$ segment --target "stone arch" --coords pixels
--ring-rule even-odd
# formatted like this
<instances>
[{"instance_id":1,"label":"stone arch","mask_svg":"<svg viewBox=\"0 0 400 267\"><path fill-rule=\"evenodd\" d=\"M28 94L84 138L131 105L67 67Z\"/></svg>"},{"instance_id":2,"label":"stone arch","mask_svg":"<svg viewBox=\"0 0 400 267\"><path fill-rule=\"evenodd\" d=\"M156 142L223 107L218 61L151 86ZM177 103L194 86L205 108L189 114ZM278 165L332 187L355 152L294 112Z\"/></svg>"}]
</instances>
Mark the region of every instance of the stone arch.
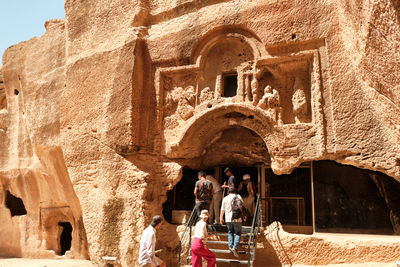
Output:
<instances>
[{"instance_id":1,"label":"stone arch","mask_svg":"<svg viewBox=\"0 0 400 267\"><path fill-rule=\"evenodd\" d=\"M251 31L240 26L225 26L216 28L204 35L194 48L192 53L191 60L198 68L197 85L198 83L197 102L198 104L217 99L234 97L238 100L242 100L249 92L244 88L245 84L249 85L255 70L255 62L265 54L265 50L259 38Z\"/></svg>"},{"instance_id":2,"label":"stone arch","mask_svg":"<svg viewBox=\"0 0 400 267\"><path fill-rule=\"evenodd\" d=\"M241 26L237 25L232 25L226 26L217 27L206 33L197 43L192 50L191 59L192 64L199 63L203 60L202 57L219 41L227 37L232 37L237 38L248 44L252 48L254 57L259 58L265 55L266 51L259 37L252 31Z\"/></svg>"},{"instance_id":3,"label":"stone arch","mask_svg":"<svg viewBox=\"0 0 400 267\"><path fill-rule=\"evenodd\" d=\"M203 148L206 144L214 139L220 131L233 127L243 127L252 131L261 137L269 151L275 150L278 144L278 136L280 132L273 128L273 121L261 111L253 106L245 104L226 104L206 111L188 124L178 137L177 142L167 147L167 156L173 158L194 158L199 157L204 153Z\"/></svg>"}]
</instances>

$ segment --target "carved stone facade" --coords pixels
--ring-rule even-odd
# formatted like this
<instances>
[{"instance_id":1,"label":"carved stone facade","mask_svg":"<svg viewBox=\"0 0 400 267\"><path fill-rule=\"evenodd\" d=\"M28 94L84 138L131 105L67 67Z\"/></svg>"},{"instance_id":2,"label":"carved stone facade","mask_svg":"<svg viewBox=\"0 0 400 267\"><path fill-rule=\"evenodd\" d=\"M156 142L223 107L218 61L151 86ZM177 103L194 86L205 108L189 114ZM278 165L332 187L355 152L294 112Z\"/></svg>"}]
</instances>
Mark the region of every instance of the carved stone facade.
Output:
<instances>
[{"instance_id":1,"label":"carved stone facade","mask_svg":"<svg viewBox=\"0 0 400 267\"><path fill-rule=\"evenodd\" d=\"M312 162L328 160L365 170L376 185L383 200L376 207L389 207L393 231L398 234L400 213L393 187L373 175L388 175L392 182L400 182L400 98L399 91L400 11L396 1L247 1L243 0L133 1L129 0L91 1L65 0L66 19L47 21L45 34L8 48L3 56L0 72L0 222L0 236L7 242L0 242L0 257L80 258L89 259L96 265L104 264L103 256L116 256L123 267L137 264L140 235L155 214L162 214L168 195L182 179L185 169L217 169L223 166L251 166L255 168L270 168L272 175L288 175ZM283 234L281 239L288 251L286 256L281 256L270 232L265 228L257 251L259 267L277 263L310 265L363 262L391 262L398 259L398 241L357 237L348 242L335 240L328 236ZM170 264L176 264L180 226L166 223L157 233L161 256ZM7 203L8 194L26 209L21 214ZM340 177L340 182L357 180L353 177ZM69 239L70 245L60 242L61 238ZM269 189L259 187L259 193L266 193Z\"/></svg>"}]
</instances>

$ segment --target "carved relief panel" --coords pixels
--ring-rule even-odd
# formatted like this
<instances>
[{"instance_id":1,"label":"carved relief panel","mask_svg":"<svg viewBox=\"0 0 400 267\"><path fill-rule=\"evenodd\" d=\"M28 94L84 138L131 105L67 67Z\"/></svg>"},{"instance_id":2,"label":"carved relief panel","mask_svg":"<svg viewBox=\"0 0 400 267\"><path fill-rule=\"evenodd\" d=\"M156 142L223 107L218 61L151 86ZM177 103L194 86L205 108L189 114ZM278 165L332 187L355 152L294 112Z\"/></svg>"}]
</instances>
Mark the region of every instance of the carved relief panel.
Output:
<instances>
[{"instance_id":1,"label":"carved relief panel","mask_svg":"<svg viewBox=\"0 0 400 267\"><path fill-rule=\"evenodd\" d=\"M194 65L165 68L158 68L156 76L160 130L164 133L167 151L176 151L174 146L179 143L185 133L191 125L195 124L198 117L207 120L207 114L214 114L213 110L224 110L228 113L231 108L243 109L244 113L254 110L265 125L260 131L264 133L260 136L269 136L273 134L276 138L275 143L268 143L268 149L275 162L287 158L294 159L305 153L319 153L312 146L314 142L310 137L320 141L323 134L323 113L321 109L321 90L319 54L320 41L313 42L310 50L302 50L300 45L290 46L291 51L280 51L271 55L265 52L261 53L249 40L233 34L220 37L213 39L198 52ZM216 119L210 115L209 121ZM252 119L256 115L248 115ZM311 149L303 149L309 145Z\"/></svg>"},{"instance_id":2,"label":"carved relief panel","mask_svg":"<svg viewBox=\"0 0 400 267\"><path fill-rule=\"evenodd\" d=\"M172 129L178 126L182 122L187 120L193 116L196 102L197 86L197 73L196 69L186 68L171 68L166 71L159 73L160 85L160 90L162 96L160 100L162 103L162 111L164 119L164 127L168 129Z\"/></svg>"},{"instance_id":3,"label":"carved relief panel","mask_svg":"<svg viewBox=\"0 0 400 267\"><path fill-rule=\"evenodd\" d=\"M257 62L256 70L251 80L249 87L250 97L248 97L252 104L266 111L273 122L279 125L286 124L291 124L310 123L312 118L311 114L311 82L312 54L306 54L297 56L274 59L265 59Z\"/></svg>"}]
</instances>

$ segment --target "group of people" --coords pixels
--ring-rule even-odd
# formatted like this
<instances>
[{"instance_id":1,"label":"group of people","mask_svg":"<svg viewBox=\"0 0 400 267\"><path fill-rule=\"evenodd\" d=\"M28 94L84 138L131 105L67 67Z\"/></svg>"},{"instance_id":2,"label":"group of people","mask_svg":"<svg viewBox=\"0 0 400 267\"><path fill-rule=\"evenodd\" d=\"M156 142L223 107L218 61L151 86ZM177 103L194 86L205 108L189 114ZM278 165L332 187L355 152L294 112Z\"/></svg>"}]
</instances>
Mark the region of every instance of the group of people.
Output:
<instances>
[{"instance_id":1,"label":"group of people","mask_svg":"<svg viewBox=\"0 0 400 267\"><path fill-rule=\"evenodd\" d=\"M238 193L241 197L245 207L248 212L250 217L252 217L254 212L254 206L255 190L250 178L251 178L249 174L244 174L241 182L233 175L232 171L229 167L224 170L224 172L228 177L227 181L221 186L216 179L210 175L205 175L207 174L201 170L198 174L198 180L195 185L194 194L196 201L195 209L198 217L200 216L200 212L205 209L209 211L209 215L208 222L212 224L220 224L220 216L222 209L221 202L224 195L229 196L229 191L235 188L235 193Z\"/></svg>"},{"instance_id":2,"label":"group of people","mask_svg":"<svg viewBox=\"0 0 400 267\"><path fill-rule=\"evenodd\" d=\"M208 238L206 226L208 221L213 224L226 224L228 231L228 243L229 249L235 257L239 257L238 252L238 248L241 236L243 219L245 222L251 216L253 216L254 208L254 199L255 191L250 179L250 174L243 175L243 181L239 183L229 167L223 170L228 177L228 181L221 186L212 176L206 175L202 170L198 174L198 180L195 185L194 193L196 200L196 204L195 209L200 220L196 223L194 239L191 246L192 260L192 267L198 267L202 266L201 258L205 258L208 267L215 266L215 262L216 258L215 254L204 245L203 240ZM222 199L222 203L220 206L223 190L227 190L228 194Z\"/></svg>"},{"instance_id":3,"label":"group of people","mask_svg":"<svg viewBox=\"0 0 400 267\"><path fill-rule=\"evenodd\" d=\"M242 229L242 222L253 216L254 210L254 200L255 192L254 187L250 180L250 174L243 175L243 180L239 183L238 179L233 175L232 170L228 167L223 172L230 178L221 186L216 179L202 171L198 173L198 180L195 185L194 193L196 201L195 208L198 220L195 226L193 240L191 245L192 263L192 267L202 267L202 257L207 261L207 266L211 267L215 266L216 258L215 254L207 248L203 241L210 237L207 232L207 223L216 224L226 224L228 231L228 243L229 249L235 257L239 257L238 250ZM155 256L156 230L162 225L162 217L157 215L153 217L151 224L144 231L141 239L139 253L139 262L140 266L147 267L153 266L164 267L166 266L164 262ZM225 190L228 194L223 197Z\"/></svg>"}]
</instances>

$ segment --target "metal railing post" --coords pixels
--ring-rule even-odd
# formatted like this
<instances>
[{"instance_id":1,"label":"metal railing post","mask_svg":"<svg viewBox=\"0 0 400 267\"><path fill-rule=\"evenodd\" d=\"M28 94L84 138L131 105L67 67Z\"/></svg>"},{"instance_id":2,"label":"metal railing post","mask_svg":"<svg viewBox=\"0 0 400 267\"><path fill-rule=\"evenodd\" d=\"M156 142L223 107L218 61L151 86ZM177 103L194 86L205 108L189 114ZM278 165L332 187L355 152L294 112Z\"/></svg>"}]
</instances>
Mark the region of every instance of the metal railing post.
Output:
<instances>
[{"instance_id":1,"label":"metal railing post","mask_svg":"<svg viewBox=\"0 0 400 267\"><path fill-rule=\"evenodd\" d=\"M250 267L251 265L252 260L254 260L255 252L256 236L259 230L255 231L256 226L258 230L258 226L260 218L260 211L259 213L260 207L260 195L258 195L257 198L255 210L252 223L251 231L249 236L248 245L248 266Z\"/></svg>"},{"instance_id":2,"label":"metal railing post","mask_svg":"<svg viewBox=\"0 0 400 267\"><path fill-rule=\"evenodd\" d=\"M191 242L192 222L194 219L194 215L196 208L196 206L195 206L192 211L187 223L186 224L185 228L181 236L179 243L179 248L178 263L178 267L180 267L181 260L182 248L182 241L184 240L186 232L187 232L187 228L190 227L190 229L189 234L190 232L189 239L189 250L190 252Z\"/></svg>"}]
</instances>

